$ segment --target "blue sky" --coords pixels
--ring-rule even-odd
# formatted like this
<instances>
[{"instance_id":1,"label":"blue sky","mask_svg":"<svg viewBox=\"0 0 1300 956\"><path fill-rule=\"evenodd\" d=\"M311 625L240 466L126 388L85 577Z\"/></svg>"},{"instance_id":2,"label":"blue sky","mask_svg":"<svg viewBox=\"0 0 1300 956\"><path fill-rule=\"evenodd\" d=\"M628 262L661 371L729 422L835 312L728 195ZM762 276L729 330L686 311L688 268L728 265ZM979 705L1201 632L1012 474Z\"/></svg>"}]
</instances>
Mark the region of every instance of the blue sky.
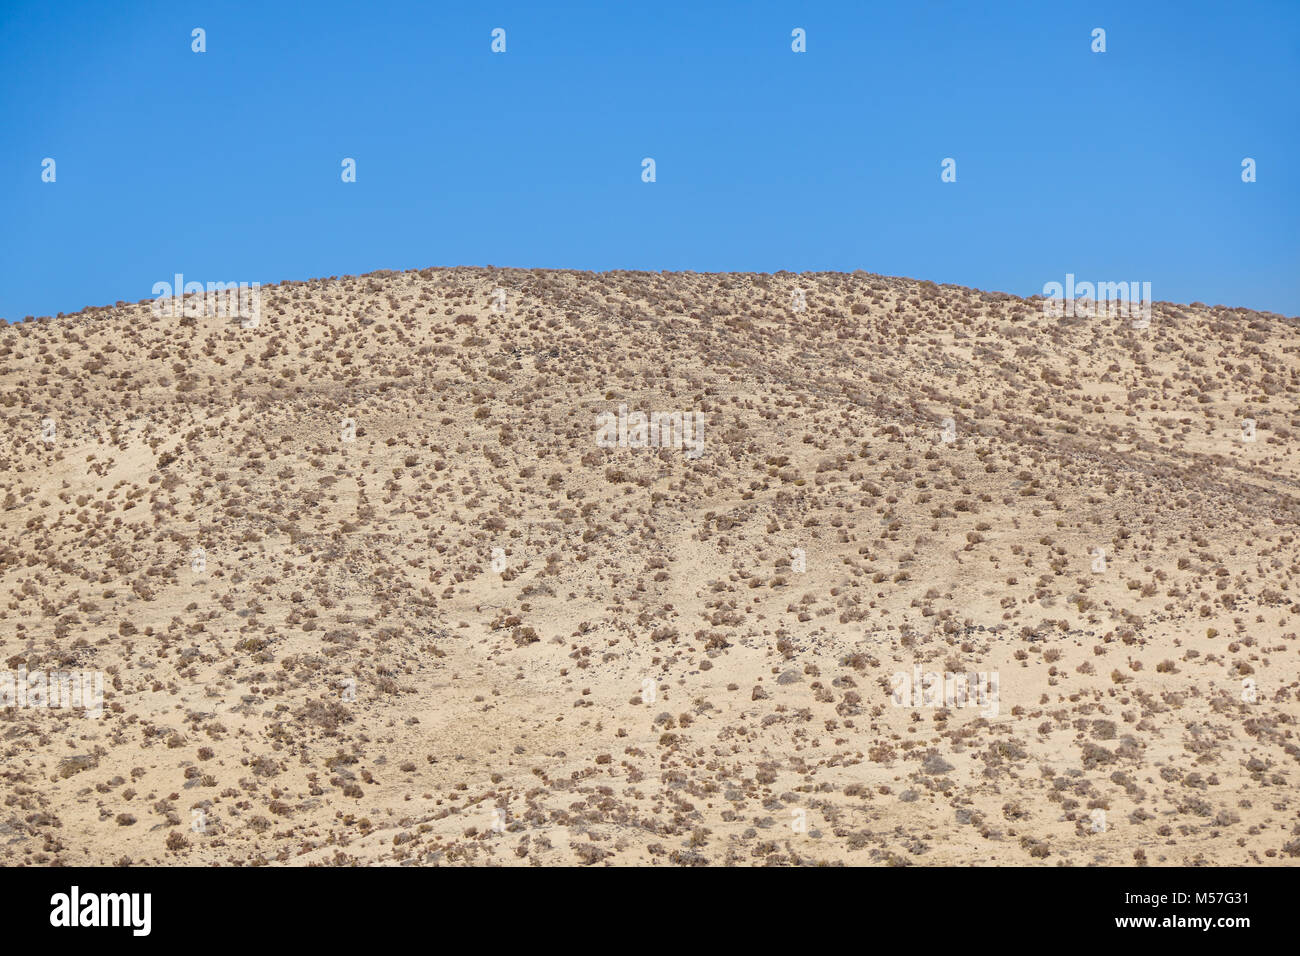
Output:
<instances>
[{"instance_id":1,"label":"blue sky","mask_svg":"<svg viewBox=\"0 0 1300 956\"><path fill-rule=\"evenodd\" d=\"M182 271L188 280L264 282L445 265L710 271L863 270L1031 295L1072 272L1082 281L1150 281L1156 300L1203 301L1300 315L1300 3L643 2L539 3L67 3L2 0L0 25L0 315L11 320L152 297L152 285ZM507 53L490 52L492 28L506 29ZM342 158L356 158L357 182L340 181ZM1242 158L1256 159L1258 182L1241 182ZM206 29L207 53L191 52L192 28ZM957 160L957 182L940 182L943 158ZM1093 27L1107 30L1105 54L1090 51ZM807 30L807 53L791 52L793 28ZM657 182L641 182L642 158L655 158ZM57 182L41 182L43 158L56 159Z\"/></svg>"}]
</instances>

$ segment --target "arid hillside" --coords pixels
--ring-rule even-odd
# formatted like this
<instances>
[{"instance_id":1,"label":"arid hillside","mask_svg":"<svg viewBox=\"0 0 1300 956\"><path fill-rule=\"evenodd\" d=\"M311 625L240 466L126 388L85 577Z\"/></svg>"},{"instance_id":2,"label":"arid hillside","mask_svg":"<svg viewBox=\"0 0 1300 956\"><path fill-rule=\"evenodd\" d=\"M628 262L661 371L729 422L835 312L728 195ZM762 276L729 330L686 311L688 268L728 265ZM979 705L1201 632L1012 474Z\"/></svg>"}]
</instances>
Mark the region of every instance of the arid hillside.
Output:
<instances>
[{"instance_id":1,"label":"arid hillside","mask_svg":"<svg viewBox=\"0 0 1300 956\"><path fill-rule=\"evenodd\" d=\"M0 327L0 635L10 706L0 706L0 864L382 865L1233 864L1300 863L1300 322L1240 309L1156 302L1148 326L1123 316L1050 317L1041 301L866 274L586 273L489 269L429 269L264 286L258 322L228 315L160 316L150 300ZM102 710L17 697L24 677L101 673Z\"/></svg>"}]
</instances>

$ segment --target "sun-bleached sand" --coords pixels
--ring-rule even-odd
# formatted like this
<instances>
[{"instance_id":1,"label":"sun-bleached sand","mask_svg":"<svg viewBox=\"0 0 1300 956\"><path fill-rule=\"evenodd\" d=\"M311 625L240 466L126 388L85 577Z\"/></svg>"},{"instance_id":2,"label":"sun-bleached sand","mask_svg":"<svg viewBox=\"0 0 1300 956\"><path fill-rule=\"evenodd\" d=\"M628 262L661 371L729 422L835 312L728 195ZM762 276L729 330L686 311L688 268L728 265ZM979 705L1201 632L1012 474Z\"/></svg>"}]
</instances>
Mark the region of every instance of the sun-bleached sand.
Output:
<instances>
[{"instance_id":1,"label":"sun-bleached sand","mask_svg":"<svg viewBox=\"0 0 1300 956\"><path fill-rule=\"evenodd\" d=\"M0 707L0 863L254 865L957 865L1295 864L1299 858L1300 666L1300 324L1276 314L1156 302L1147 329L1119 316L1048 318L1039 301L867 274L592 273L462 268L264 286L260 321L157 315L148 301L1 327L0 635L8 674L100 673L103 711L38 705Z\"/></svg>"}]
</instances>

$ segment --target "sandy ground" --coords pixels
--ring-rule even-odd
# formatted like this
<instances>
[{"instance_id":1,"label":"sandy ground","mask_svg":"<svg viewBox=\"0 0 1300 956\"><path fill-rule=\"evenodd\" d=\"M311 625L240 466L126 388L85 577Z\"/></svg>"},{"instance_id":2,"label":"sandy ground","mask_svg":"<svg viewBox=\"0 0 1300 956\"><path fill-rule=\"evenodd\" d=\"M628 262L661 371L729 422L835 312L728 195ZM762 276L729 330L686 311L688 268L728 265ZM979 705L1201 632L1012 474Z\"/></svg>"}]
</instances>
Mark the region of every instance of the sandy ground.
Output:
<instances>
[{"instance_id":1,"label":"sandy ground","mask_svg":"<svg viewBox=\"0 0 1300 956\"><path fill-rule=\"evenodd\" d=\"M0 516L0 634L7 671L102 673L104 708L0 707L0 863L19 864L428 865L1134 864L1295 864L1299 859L1300 573L1300 323L1240 309L1158 303L1145 330L1123 317L1048 318L1038 301L868 274L725 275L450 269L266 286L257 328L230 317L158 318L144 301L0 328L3 506ZM603 441L597 417L620 410L700 418L698 455L665 428L660 448ZM973 675L982 694L936 701L901 686L915 674Z\"/></svg>"}]
</instances>

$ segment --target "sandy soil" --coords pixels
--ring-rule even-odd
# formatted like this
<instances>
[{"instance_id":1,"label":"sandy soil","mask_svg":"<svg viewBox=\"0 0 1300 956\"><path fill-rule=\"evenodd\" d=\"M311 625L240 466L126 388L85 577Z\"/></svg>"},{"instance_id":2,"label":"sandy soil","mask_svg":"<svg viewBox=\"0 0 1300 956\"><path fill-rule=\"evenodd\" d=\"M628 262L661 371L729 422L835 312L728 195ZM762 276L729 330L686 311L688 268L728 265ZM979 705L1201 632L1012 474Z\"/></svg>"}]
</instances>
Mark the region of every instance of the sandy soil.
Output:
<instances>
[{"instance_id":1,"label":"sandy soil","mask_svg":"<svg viewBox=\"0 0 1300 956\"><path fill-rule=\"evenodd\" d=\"M8 670L102 672L105 710L14 705L0 710L0 863L136 863L254 865L1295 864L1299 859L1300 323L1235 308L1156 303L1149 329L1121 317L1048 318L1038 301L868 274L724 275L446 269L266 286L257 328L231 317L159 318L144 301L1 328L0 641ZM596 421L620 410L701 416L701 446L604 447ZM935 702L895 690L916 671L985 675L997 696Z\"/></svg>"}]
</instances>

